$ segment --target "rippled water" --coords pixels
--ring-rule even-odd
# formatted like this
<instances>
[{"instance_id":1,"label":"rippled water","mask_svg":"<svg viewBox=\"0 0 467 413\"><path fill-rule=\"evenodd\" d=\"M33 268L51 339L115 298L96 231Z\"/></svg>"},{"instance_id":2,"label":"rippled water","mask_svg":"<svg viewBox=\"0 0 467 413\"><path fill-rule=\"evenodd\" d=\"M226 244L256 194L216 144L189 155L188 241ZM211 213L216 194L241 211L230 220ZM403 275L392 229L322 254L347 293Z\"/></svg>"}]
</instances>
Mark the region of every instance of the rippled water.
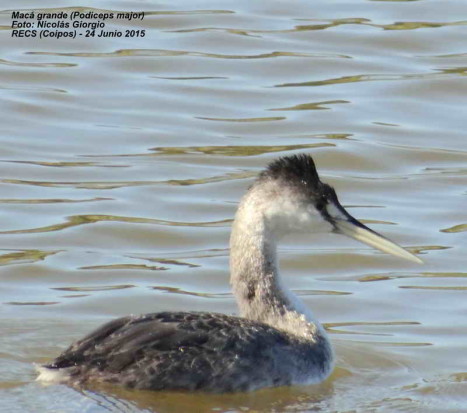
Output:
<instances>
[{"instance_id":1,"label":"rippled water","mask_svg":"<svg viewBox=\"0 0 467 413\"><path fill-rule=\"evenodd\" d=\"M146 10L145 21L112 23L110 28L146 28L147 36L142 39L44 40L10 39L10 10L1 13L1 110L0 241L1 286L0 388L3 410L24 412L185 411L461 412L467 410L467 273L465 268L467 155L466 115L467 93L467 3L463 0L377 1L204 1L162 2L99 2L101 9ZM133 392L108 387L80 393L65 386L43 386L36 383L33 364L50 360L73 341L109 318L131 313L191 309L236 313L228 282L228 240L230 225L238 200L259 170L277 156L300 152L313 153L323 179L335 186L345 207L371 227L419 253L426 265L410 264L335 235L287 240L281 247L283 269L291 286L327 326L337 353L337 367L331 378L319 386L268 389L244 395L216 395ZM26 0L20 6L49 9L58 3ZM62 7L91 6L85 3L62 1ZM19 7L17 2L3 1L4 10Z\"/></svg>"}]
</instances>

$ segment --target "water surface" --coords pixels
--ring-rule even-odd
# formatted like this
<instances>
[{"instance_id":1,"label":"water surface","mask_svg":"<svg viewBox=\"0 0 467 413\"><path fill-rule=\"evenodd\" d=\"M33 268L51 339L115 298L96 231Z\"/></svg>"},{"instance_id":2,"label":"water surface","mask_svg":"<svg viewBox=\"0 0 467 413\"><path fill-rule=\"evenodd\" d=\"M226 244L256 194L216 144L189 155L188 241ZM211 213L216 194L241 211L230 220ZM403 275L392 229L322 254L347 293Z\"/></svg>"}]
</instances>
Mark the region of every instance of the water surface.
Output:
<instances>
[{"instance_id":1,"label":"water surface","mask_svg":"<svg viewBox=\"0 0 467 413\"><path fill-rule=\"evenodd\" d=\"M10 12L18 3L3 1L1 44L0 265L1 338L0 343L1 400L5 411L38 412L305 411L342 412L461 412L467 405L467 278L465 255L467 222L466 205L467 4L463 0L375 1L204 1L166 2L99 2L102 10L144 10L148 14L143 22L113 22L109 28L146 28L147 36L139 39L10 39ZM45 387L35 382L34 363L47 362L88 331L115 316L164 310L203 310L237 314L228 281L228 240L231 220L239 199L257 172L278 156L305 152L314 156L323 180L335 186L342 202L352 214L425 259L423 267L382 254L356 242L333 235L288 239L280 246L282 270L289 284L327 326L337 354L337 367L331 378L321 385L263 390L245 395L216 395L138 392L106 387L82 393L64 386ZM20 7L48 10L58 6L55 2L25 0ZM67 1L60 4L69 11L92 4Z\"/></svg>"}]
</instances>

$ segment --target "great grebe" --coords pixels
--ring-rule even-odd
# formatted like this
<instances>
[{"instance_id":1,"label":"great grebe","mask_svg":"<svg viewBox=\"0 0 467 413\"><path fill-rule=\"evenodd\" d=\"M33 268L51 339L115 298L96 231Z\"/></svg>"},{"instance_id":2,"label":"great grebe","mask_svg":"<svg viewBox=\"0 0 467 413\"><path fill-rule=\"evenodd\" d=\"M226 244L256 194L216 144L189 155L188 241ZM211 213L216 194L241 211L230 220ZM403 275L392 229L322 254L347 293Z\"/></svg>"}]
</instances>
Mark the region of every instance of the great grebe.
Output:
<instances>
[{"instance_id":1,"label":"great grebe","mask_svg":"<svg viewBox=\"0 0 467 413\"><path fill-rule=\"evenodd\" d=\"M420 263L419 258L368 228L354 218L341 206L332 187L320 181L312 158L306 154L281 158L271 163L259 176L242 199L234 220L230 242L230 259L231 283L242 318L207 312L164 312L119 318L102 326L83 339L73 344L51 363L40 368L39 380L67 382L76 385L94 381L111 382L131 388L157 390L180 390L220 392L249 391L264 387L316 383L328 377L333 367L333 352L325 330L312 314L292 292L285 288L279 276L276 254L276 241L284 234L296 232L335 232L349 236L385 252Z\"/></svg>"}]
</instances>

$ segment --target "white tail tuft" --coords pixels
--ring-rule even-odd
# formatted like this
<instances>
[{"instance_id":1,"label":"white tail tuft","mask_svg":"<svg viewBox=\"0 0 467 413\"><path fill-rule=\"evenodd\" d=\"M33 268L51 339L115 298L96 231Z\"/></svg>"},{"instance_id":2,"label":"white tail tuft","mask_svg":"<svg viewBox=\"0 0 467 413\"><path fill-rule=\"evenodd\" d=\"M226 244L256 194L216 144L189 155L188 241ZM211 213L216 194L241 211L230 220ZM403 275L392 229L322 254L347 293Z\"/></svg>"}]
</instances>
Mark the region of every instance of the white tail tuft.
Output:
<instances>
[{"instance_id":1,"label":"white tail tuft","mask_svg":"<svg viewBox=\"0 0 467 413\"><path fill-rule=\"evenodd\" d=\"M41 382L45 384L54 384L66 381L69 377L67 369L52 369L36 364L35 367L39 374L36 380Z\"/></svg>"}]
</instances>

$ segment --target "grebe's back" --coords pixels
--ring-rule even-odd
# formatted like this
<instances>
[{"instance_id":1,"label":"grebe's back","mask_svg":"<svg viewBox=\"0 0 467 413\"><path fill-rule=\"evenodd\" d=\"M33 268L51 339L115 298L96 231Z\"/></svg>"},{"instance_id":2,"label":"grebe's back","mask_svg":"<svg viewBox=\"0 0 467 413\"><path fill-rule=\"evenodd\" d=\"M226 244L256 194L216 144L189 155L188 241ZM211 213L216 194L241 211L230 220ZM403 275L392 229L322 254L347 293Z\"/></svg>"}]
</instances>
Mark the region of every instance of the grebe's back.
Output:
<instances>
[{"instance_id":1,"label":"grebe's back","mask_svg":"<svg viewBox=\"0 0 467 413\"><path fill-rule=\"evenodd\" d=\"M90 380L116 383L132 388L159 390L167 389L200 390L214 392L248 391L263 387L319 382L327 376L331 368L331 350L328 342L323 336L314 341L304 340L260 322L214 313L176 312L163 312L123 318L111 321L71 346L50 365L42 367L66 375L66 381L80 385Z\"/></svg>"}]
</instances>

